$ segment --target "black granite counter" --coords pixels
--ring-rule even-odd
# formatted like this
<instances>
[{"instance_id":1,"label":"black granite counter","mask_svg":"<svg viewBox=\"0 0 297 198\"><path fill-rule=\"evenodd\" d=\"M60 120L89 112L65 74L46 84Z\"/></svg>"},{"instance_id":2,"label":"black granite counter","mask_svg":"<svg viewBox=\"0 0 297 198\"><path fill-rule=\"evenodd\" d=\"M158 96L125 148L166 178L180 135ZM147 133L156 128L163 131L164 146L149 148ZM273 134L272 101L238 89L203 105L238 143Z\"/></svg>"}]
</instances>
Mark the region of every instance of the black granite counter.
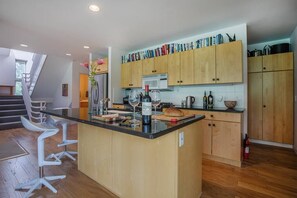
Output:
<instances>
[{"instance_id":1,"label":"black granite counter","mask_svg":"<svg viewBox=\"0 0 297 198\"><path fill-rule=\"evenodd\" d=\"M216 107L212 109L204 109L203 107L199 106L186 107L175 105L175 107L181 109L194 110L209 111L221 112L236 113L242 113L246 110L243 108L239 108L229 109L225 107Z\"/></svg>"},{"instance_id":2,"label":"black granite counter","mask_svg":"<svg viewBox=\"0 0 297 198\"><path fill-rule=\"evenodd\" d=\"M129 127L120 126L120 121L109 122L105 122L92 119L92 114L88 113L88 108L75 108L71 109L67 109L49 110L40 111L43 113L79 122L91 125L108 129L128 134L145 138L152 139L159 137L176 130L180 128L184 127L205 118L205 115L196 115L195 117L187 119L182 121L176 122L172 122L162 121L158 120L157 122L152 122L151 126L142 126L141 122L140 125L133 128ZM137 120L142 118L138 115ZM133 112L130 113L133 115Z\"/></svg>"}]
</instances>

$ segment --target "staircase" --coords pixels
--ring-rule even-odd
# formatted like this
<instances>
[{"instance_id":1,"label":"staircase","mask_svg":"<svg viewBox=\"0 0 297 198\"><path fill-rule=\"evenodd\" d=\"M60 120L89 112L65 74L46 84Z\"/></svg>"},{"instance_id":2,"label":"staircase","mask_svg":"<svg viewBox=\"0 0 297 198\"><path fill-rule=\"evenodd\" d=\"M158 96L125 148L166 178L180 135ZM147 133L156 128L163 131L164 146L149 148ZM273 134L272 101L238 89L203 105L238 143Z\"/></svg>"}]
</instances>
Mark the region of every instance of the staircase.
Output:
<instances>
[{"instance_id":1,"label":"staircase","mask_svg":"<svg viewBox=\"0 0 297 198\"><path fill-rule=\"evenodd\" d=\"M23 127L21 122L20 120L20 116L22 115L27 117L27 113L24 102L22 96L0 96L0 130L4 130L8 129L17 128Z\"/></svg>"}]
</instances>

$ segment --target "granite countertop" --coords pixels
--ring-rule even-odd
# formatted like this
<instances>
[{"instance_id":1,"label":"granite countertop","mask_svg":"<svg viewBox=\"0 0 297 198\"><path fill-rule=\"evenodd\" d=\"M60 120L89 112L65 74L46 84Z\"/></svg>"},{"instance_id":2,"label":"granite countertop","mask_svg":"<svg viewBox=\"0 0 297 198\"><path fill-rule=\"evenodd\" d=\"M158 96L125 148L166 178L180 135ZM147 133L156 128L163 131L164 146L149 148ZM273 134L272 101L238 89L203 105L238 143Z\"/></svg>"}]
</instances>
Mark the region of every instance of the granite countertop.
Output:
<instances>
[{"instance_id":1,"label":"granite countertop","mask_svg":"<svg viewBox=\"0 0 297 198\"><path fill-rule=\"evenodd\" d=\"M177 105L173 105L177 108L182 109L194 110L209 111L223 112L236 113L242 113L246 110L243 108L239 108L229 109L225 107L216 107L212 109L204 109L203 107L199 106L186 107Z\"/></svg>"},{"instance_id":2,"label":"granite countertop","mask_svg":"<svg viewBox=\"0 0 297 198\"><path fill-rule=\"evenodd\" d=\"M79 122L91 125L108 129L115 131L124 133L145 138L150 139L154 139L169 133L203 119L206 117L203 115L195 115L195 117L176 122L160 121L154 122L149 126L144 125L143 127L140 121L140 125L133 128L129 127L120 126L120 121L108 122L101 121L92 119L92 114L88 113L88 108L74 108L70 109L46 110L40 111L43 113ZM141 120L141 116L139 115L135 118ZM133 115L133 112L130 114Z\"/></svg>"}]
</instances>

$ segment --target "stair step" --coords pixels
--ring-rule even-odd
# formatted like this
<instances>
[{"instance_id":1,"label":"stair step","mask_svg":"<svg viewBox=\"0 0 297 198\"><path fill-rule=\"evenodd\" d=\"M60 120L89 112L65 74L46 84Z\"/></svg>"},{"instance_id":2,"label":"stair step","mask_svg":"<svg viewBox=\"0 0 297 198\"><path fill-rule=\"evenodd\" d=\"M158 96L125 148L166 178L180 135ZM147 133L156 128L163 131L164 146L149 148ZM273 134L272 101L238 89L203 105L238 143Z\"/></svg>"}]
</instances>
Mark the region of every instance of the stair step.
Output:
<instances>
[{"instance_id":1,"label":"stair step","mask_svg":"<svg viewBox=\"0 0 297 198\"><path fill-rule=\"evenodd\" d=\"M0 96L0 100L5 99L23 99L23 96Z\"/></svg>"},{"instance_id":2,"label":"stair step","mask_svg":"<svg viewBox=\"0 0 297 198\"><path fill-rule=\"evenodd\" d=\"M0 123L7 123L12 122L21 121L20 118L21 116L25 116L27 118L29 117L25 114L21 114L23 115L18 115L4 116L0 116Z\"/></svg>"},{"instance_id":3,"label":"stair step","mask_svg":"<svg viewBox=\"0 0 297 198\"><path fill-rule=\"evenodd\" d=\"M27 112L25 108L21 109L7 110L0 110L0 116L9 116L18 115L22 115L27 114Z\"/></svg>"},{"instance_id":4,"label":"stair step","mask_svg":"<svg viewBox=\"0 0 297 198\"><path fill-rule=\"evenodd\" d=\"M23 104L11 104L7 105L0 105L0 110L6 110L21 109L25 109L25 105Z\"/></svg>"},{"instance_id":5,"label":"stair step","mask_svg":"<svg viewBox=\"0 0 297 198\"><path fill-rule=\"evenodd\" d=\"M14 122L0 123L0 130L4 130L16 128L22 128L23 126L21 122L22 121L16 121Z\"/></svg>"},{"instance_id":6,"label":"stair step","mask_svg":"<svg viewBox=\"0 0 297 198\"><path fill-rule=\"evenodd\" d=\"M16 104L24 104L24 103L23 99L1 99L0 97L0 105Z\"/></svg>"}]
</instances>

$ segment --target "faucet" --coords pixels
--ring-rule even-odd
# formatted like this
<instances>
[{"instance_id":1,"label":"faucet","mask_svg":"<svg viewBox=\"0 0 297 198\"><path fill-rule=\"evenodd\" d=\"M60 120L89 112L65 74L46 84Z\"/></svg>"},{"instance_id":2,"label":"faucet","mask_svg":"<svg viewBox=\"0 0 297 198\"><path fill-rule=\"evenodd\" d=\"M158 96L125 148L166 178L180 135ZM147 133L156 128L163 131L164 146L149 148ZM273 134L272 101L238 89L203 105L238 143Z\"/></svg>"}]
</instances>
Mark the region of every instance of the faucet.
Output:
<instances>
[{"instance_id":1,"label":"faucet","mask_svg":"<svg viewBox=\"0 0 297 198\"><path fill-rule=\"evenodd\" d=\"M106 114L108 114L108 102L111 100L108 98L104 98L103 102L105 109Z\"/></svg>"}]
</instances>

